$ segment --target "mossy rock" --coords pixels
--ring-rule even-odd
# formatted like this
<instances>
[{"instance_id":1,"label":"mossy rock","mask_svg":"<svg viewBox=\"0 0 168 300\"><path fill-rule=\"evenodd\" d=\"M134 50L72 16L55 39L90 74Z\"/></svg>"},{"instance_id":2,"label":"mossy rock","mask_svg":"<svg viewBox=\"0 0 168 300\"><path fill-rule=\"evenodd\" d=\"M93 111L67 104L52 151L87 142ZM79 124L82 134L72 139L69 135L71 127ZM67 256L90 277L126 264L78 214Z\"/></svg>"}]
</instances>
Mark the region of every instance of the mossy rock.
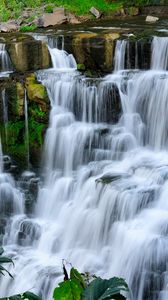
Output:
<instances>
[{"instance_id":1,"label":"mossy rock","mask_svg":"<svg viewBox=\"0 0 168 300\"><path fill-rule=\"evenodd\" d=\"M41 84L36 83L32 83L27 86L28 97L30 101L31 100L37 102L41 101L42 100L46 101L47 95L45 87Z\"/></svg>"},{"instance_id":2,"label":"mossy rock","mask_svg":"<svg viewBox=\"0 0 168 300\"><path fill-rule=\"evenodd\" d=\"M28 97L29 100L37 103L41 106L42 111L47 111L48 103L48 97L46 89L41 83L37 82L35 74L31 74L26 78L25 85Z\"/></svg>"}]
</instances>

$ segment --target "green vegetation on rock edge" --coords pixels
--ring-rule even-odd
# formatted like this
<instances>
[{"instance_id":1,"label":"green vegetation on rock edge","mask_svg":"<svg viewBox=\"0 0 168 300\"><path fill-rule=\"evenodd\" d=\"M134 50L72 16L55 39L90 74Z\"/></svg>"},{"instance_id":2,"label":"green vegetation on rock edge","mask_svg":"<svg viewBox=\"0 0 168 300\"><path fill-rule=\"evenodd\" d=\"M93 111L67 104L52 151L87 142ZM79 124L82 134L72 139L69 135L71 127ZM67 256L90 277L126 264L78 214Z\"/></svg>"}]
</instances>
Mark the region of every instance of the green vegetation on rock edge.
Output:
<instances>
[{"instance_id":1,"label":"green vegetation on rock edge","mask_svg":"<svg viewBox=\"0 0 168 300\"><path fill-rule=\"evenodd\" d=\"M93 6L97 8L103 12L108 12L113 11L119 9L124 5L125 6L133 5L137 6L146 5L153 5L168 4L166 0L118 0L120 1L114 0L35 0L37 1L31 0L11 0L5 1L7 0L0 0L0 21L6 21L11 18L18 18L21 14L22 11L26 8L38 8L33 14L39 14L38 9L46 4L45 12L52 12L52 7L58 7L62 6L70 11L75 13L78 15L84 15L89 13L89 9Z\"/></svg>"}]
</instances>

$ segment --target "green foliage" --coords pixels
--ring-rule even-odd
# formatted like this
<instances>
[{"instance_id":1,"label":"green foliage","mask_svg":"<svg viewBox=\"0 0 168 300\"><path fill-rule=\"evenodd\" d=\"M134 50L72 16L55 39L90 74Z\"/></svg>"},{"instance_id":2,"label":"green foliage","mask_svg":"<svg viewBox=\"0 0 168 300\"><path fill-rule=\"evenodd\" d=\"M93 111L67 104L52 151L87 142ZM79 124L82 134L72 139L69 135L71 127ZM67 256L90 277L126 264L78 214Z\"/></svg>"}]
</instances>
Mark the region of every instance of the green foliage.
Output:
<instances>
[{"instance_id":1,"label":"green foliage","mask_svg":"<svg viewBox=\"0 0 168 300\"><path fill-rule=\"evenodd\" d=\"M46 12L49 13L53 12L53 7L63 6L67 9L79 15L88 14L92 5L98 9L103 12L108 12L113 11L119 9L123 6L131 6L154 5L158 5L167 4L167 0L121 0L117 1L111 0L72 0L35 0L37 1L31 0L10 0L6 1L4 0L0 0L0 21L6 21L12 17L17 18L21 14L22 10L28 7L33 8L37 8L42 5L48 4L45 9ZM22 31L31 31L35 29L27 28Z\"/></svg>"},{"instance_id":2,"label":"green foliage","mask_svg":"<svg viewBox=\"0 0 168 300\"><path fill-rule=\"evenodd\" d=\"M78 281L83 288L86 288L86 284L84 279L82 275L76 270L78 269L72 268L71 269L70 274L70 278L73 279L79 280Z\"/></svg>"},{"instance_id":3,"label":"green foliage","mask_svg":"<svg viewBox=\"0 0 168 300\"><path fill-rule=\"evenodd\" d=\"M35 148L36 145L37 148L42 146L43 142L43 131L45 127L46 126L42 123L39 123L34 120L33 118L29 118L29 137L30 147L32 144Z\"/></svg>"},{"instance_id":4,"label":"green foliage","mask_svg":"<svg viewBox=\"0 0 168 300\"><path fill-rule=\"evenodd\" d=\"M86 69L86 68L84 64L77 64L77 70L81 71L85 71Z\"/></svg>"},{"instance_id":5,"label":"green foliage","mask_svg":"<svg viewBox=\"0 0 168 300\"><path fill-rule=\"evenodd\" d=\"M123 291L128 293L128 287L124 279L115 277L108 280L99 278L94 279L91 283L86 280L85 276L88 277L88 273L84 274L80 274L76 269L72 268L70 272L70 278L67 277L67 272L63 264L64 276L65 281L59 284L59 287L55 288L53 296L54 300L108 300L112 299L117 300L127 300L121 293Z\"/></svg>"},{"instance_id":6,"label":"green foliage","mask_svg":"<svg viewBox=\"0 0 168 300\"><path fill-rule=\"evenodd\" d=\"M16 295L6 298L1 298L0 300L21 300L25 299L26 300L41 300L41 298L34 294L30 292L24 292L26 293Z\"/></svg>"},{"instance_id":7,"label":"green foliage","mask_svg":"<svg viewBox=\"0 0 168 300\"><path fill-rule=\"evenodd\" d=\"M4 267L3 268L2 264L6 264L10 263L14 264L13 263L12 259L11 259L7 257L1 255L5 252L4 251L2 247L0 247L0 274L5 275L4 273L8 273L9 276L13 278L9 271Z\"/></svg>"},{"instance_id":8,"label":"green foliage","mask_svg":"<svg viewBox=\"0 0 168 300\"><path fill-rule=\"evenodd\" d=\"M24 130L25 123L23 122L25 121L17 121L16 119L16 122L11 122L11 121L7 123L8 140L8 145L11 146L15 146L18 142L20 138L21 134L20 134L22 130Z\"/></svg>"},{"instance_id":9,"label":"green foliage","mask_svg":"<svg viewBox=\"0 0 168 300\"><path fill-rule=\"evenodd\" d=\"M98 9L103 12L107 12L112 11L118 9L122 7L122 1L112 1L108 2L104 0L82 0L84 1L78 0L53 0L49 1L59 6L63 6L69 10L79 15L88 14L89 14L89 11L92 6L96 7Z\"/></svg>"},{"instance_id":10,"label":"green foliage","mask_svg":"<svg viewBox=\"0 0 168 300\"><path fill-rule=\"evenodd\" d=\"M68 280L63 282L59 284L59 287L54 290L54 300L80 300L83 289L81 286L80 282L76 279L70 279Z\"/></svg>"},{"instance_id":11,"label":"green foliage","mask_svg":"<svg viewBox=\"0 0 168 300\"><path fill-rule=\"evenodd\" d=\"M24 25L20 27L20 31L25 32L33 31L37 29L37 25L33 24L31 25Z\"/></svg>"},{"instance_id":12,"label":"green foliage","mask_svg":"<svg viewBox=\"0 0 168 300\"><path fill-rule=\"evenodd\" d=\"M53 6L49 5L45 7L45 12L48 13L53 13Z\"/></svg>"},{"instance_id":13,"label":"green foliage","mask_svg":"<svg viewBox=\"0 0 168 300\"><path fill-rule=\"evenodd\" d=\"M60 283L58 287L54 289L53 298L55 300L108 300L112 299L117 300L127 300L121 293L121 291L128 292L128 287L124 279L115 277L108 280L99 278L100 277L88 282L88 274L89 273L81 274L74 268L71 268L70 273L70 279L66 269L63 262L64 281ZM0 300L41 300L40 297L28 291L21 294L12 296L5 298L1 298ZM0 247L0 272L3 276L5 271L13 278L11 274L1 265L7 263L14 263L11 259L7 257L3 257L2 255L4 251L2 247ZM91 279L93 276L89 276Z\"/></svg>"},{"instance_id":14,"label":"green foliage","mask_svg":"<svg viewBox=\"0 0 168 300\"><path fill-rule=\"evenodd\" d=\"M82 295L82 300L108 300L112 299L119 300L123 300L127 299L119 292L124 291L128 291L128 287L126 283L122 278L117 278L115 277L108 280L99 278L98 278L91 282L91 283L84 291Z\"/></svg>"},{"instance_id":15,"label":"green foliage","mask_svg":"<svg viewBox=\"0 0 168 300\"><path fill-rule=\"evenodd\" d=\"M23 294L11 296L9 297L1 298L0 300L24 300L22 299L29 300L41 300L41 298L40 298L36 295L28 291L26 292L23 293ZM11 263L14 265L12 259L11 259L7 257L2 256L3 252L4 254L4 250L1 246L0 249L0 274L5 275L4 273L6 272L12 279L13 277L8 270L5 269L2 265L2 264Z\"/></svg>"}]
</instances>

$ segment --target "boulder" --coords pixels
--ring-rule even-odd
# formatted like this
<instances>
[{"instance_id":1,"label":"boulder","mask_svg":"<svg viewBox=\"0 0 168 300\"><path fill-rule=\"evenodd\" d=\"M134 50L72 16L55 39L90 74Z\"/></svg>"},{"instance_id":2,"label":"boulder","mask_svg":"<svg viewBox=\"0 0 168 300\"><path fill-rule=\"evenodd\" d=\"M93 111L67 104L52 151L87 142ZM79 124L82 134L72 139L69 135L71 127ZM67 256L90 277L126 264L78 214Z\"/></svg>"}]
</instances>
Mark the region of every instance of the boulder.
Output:
<instances>
[{"instance_id":1,"label":"boulder","mask_svg":"<svg viewBox=\"0 0 168 300\"><path fill-rule=\"evenodd\" d=\"M46 88L41 83L37 82L36 77L33 73L26 78L26 88L28 97L30 101L33 101L37 103L41 106L44 111L46 111L46 103L48 103L48 98Z\"/></svg>"},{"instance_id":2,"label":"boulder","mask_svg":"<svg viewBox=\"0 0 168 300\"><path fill-rule=\"evenodd\" d=\"M158 21L160 19L157 17L151 16L147 16L146 18L146 22L148 22L153 23Z\"/></svg>"},{"instance_id":3,"label":"boulder","mask_svg":"<svg viewBox=\"0 0 168 300\"><path fill-rule=\"evenodd\" d=\"M80 21L79 20L74 14L70 13L69 13L67 17L68 19L68 23L73 24L79 24L82 22Z\"/></svg>"},{"instance_id":4,"label":"boulder","mask_svg":"<svg viewBox=\"0 0 168 300\"><path fill-rule=\"evenodd\" d=\"M91 7L90 11L96 18L100 18L102 14L99 12L99 10L94 7Z\"/></svg>"},{"instance_id":5,"label":"boulder","mask_svg":"<svg viewBox=\"0 0 168 300\"><path fill-rule=\"evenodd\" d=\"M51 26L60 25L67 22L67 15L66 17L64 8L58 8L52 13L46 13L42 16L36 20L36 23L38 27L47 27Z\"/></svg>"},{"instance_id":6,"label":"boulder","mask_svg":"<svg viewBox=\"0 0 168 300\"><path fill-rule=\"evenodd\" d=\"M16 22L11 20L11 21L6 22L2 23L0 23L0 32L13 32L18 30L18 24L17 26Z\"/></svg>"},{"instance_id":7,"label":"boulder","mask_svg":"<svg viewBox=\"0 0 168 300\"><path fill-rule=\"evenodd\" d=\"M16 71L21 72L32 71L40 69L45 69L51 66L51 60L47 45L44 42L31 39L28 35L26 40L9 43L6 46L13 66Z\"/></svg>"}]
</instances>

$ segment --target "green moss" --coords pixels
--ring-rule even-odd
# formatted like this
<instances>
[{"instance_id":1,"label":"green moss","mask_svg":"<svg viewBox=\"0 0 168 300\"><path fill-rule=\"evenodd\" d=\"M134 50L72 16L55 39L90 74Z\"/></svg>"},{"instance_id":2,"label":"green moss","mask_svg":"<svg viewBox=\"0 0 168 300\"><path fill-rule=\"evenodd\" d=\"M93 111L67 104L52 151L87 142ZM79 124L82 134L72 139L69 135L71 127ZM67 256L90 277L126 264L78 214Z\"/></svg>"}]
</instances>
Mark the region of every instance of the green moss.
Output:
<instances>
[{"instance_id":1,"label":"green moss","mask_svg":"<svg viewBox=\"0 0 168 300\"><path fill-rule=\"evenodd\" d=\"M20 27L20 31L22 32L26 32L33 31L37 29L37 25L33 24L31 25L24 25Z\"/></svg>"},{"instance_id":2,"label":"green moss","mask_svg":"<svg viewBox=\"0 0 168 300\"><path fill-rule=\"evenodd\" d=\"M84 64L77 64L77 70L81 71L85 71L86 69L86 68Z\"/></svg>"}]
</instances>

